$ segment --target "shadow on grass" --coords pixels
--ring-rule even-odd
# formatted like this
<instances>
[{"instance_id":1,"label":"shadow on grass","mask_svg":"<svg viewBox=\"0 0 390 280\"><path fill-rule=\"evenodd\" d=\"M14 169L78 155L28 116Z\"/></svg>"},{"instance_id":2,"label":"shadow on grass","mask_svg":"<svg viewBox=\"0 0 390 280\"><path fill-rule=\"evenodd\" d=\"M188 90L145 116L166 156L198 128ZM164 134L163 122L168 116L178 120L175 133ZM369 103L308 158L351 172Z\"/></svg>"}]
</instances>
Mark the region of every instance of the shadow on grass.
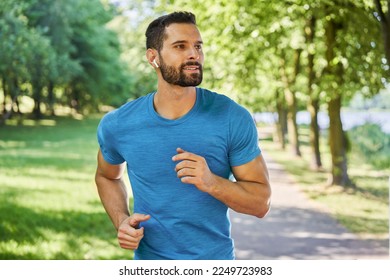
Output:
<instances>
[{"instance_id":1,"label":"shadow on grass","mask_svg":"<svg viewBox=\"0 0 390 280\"><path fill-rule=\"evenodd\" d=\"M339 259L370 258L370 256L378 256L387 257L389 253L389 241L388 237L379 239L373 238L360 239L356 236L350 233L326 213L321 212L309 209L276 205L265 218L260 221L255 217L244 215L231 211L232 223L232 235L235 241L237 259L299 259L304 260L327 259ZM360 217L356 217L354 221L364 227L365 220ZM379 219L375 221L381 223L385 223L385 219Z\"/></svg>"},{"instance_id":2,"label":"shadow on grass","mask_svg":"<svg viewBox=\"0 0 390 280\"><path fill-rule=\"evenodd\" d=\"M66 252L60 249L50 256L51 259L70 259L74 258L78 259L82 257L72 252L79 252L82 245L97 239L107 243L115 237L115 232L107 216L104 212L100 213L95 212L89 213L78 211L52 211L36 210L19 205L13 201L17 193L8 192L0 197L0 243L15 243L19 246L24 245L35 246L42 242L55 241L56 236L60 236L62 244L65 243L63 247L66 248ZM15 250L15 253L11 252L0 252L0 259L42 259L43 255L27 252L21 253Z\"/></svg>"}]
</instances>

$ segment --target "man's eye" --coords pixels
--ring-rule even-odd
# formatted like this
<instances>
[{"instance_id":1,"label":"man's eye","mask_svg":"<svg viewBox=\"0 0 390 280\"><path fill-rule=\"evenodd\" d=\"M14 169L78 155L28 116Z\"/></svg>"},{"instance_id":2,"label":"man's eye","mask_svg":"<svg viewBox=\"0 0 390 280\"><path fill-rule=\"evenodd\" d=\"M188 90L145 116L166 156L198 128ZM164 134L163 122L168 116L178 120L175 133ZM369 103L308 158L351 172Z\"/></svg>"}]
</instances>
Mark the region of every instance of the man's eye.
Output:
<instances>
[{"instance_id":1,"label":"man's eye","mask_svg":"<svg viewBox=\"0 0 390 280\"><path fill-rule=\"evenodd\" d=\"M175 48L179 49L183 49L184 47L184 45L176 45Z\"/></svg>"},{"instance_id":2,"label":"man's eye","mask_svg":"<svg viewBox=\"0 0 390 280\"><path fill-rule=\"evenodd\" d=\"M202 45L197 45L194 47L198 50L202 50Z\"/></svg>"}]
</instances>

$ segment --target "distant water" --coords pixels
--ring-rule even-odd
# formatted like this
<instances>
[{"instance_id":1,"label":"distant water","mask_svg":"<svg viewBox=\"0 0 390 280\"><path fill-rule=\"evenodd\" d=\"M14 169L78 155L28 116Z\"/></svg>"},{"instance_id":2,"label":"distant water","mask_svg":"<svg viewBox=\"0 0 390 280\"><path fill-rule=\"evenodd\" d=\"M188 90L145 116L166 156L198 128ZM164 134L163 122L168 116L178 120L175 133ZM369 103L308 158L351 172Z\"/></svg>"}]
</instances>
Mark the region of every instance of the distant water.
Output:
<instances>
[{"instance_id":1,"label":"distant water","mask_svg":"<svg viewBox=\"0 0 390 280\"><path fill-rule=\"evenodd\" d=\"M378 124L381 128L383 132L390 134L390 112L354 111L341 111L341 117L344 130L348 130L356 126L365 125L363 124L369 123ZM255 113L254 118L257 122L261 122L269 124L275 123L278 117L276 113L266 112L264 113ZM318 115L318 123L321 129L326 129L329 125L329 118L326 112L320 112ZM301 111L297 113L297 120L298 124L310 124L310 116L309 112L305 111Z\"/></svg>"}]
</instances>

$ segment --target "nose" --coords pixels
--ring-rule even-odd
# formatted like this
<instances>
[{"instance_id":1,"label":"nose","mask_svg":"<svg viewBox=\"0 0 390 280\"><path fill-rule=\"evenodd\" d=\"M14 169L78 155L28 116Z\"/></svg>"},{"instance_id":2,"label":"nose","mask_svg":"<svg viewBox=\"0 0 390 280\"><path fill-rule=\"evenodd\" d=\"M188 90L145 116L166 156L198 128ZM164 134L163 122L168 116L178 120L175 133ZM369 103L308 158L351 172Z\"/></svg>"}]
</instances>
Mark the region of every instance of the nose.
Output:
<instances>
[{"instance_id":1,"label":"nose","mask_svg":"<svg viewBox=\"0 0 390 280\"><path fill-rule=\"evenodd\" d=\"M189 48L188 59L191 60L199 60L201 55L201 50L197 49L194 45L193 47Z\"/></svg>"}]
</instances>

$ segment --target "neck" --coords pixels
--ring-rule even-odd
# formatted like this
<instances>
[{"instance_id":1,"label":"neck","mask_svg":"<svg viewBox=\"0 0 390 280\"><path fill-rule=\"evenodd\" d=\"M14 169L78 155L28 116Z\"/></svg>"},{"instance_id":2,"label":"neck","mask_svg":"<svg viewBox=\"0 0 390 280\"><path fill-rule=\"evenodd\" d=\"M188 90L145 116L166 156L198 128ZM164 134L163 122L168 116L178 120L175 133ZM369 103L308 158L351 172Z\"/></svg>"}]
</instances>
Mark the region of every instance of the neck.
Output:
<instances>
[{"instance_id":1,"label":"neck","mask_svg":"<svg viewBox=\"0 0 390 280\"><path fill-rule=\"evenodd\" d=\"M173 120L182 117L190 111L193 107L196 101L196 87L183 87L172 85L161 85L159 84L157 92L154 97L154 106L157 113L164 118Z\"/></svg>"}]
</instances>

